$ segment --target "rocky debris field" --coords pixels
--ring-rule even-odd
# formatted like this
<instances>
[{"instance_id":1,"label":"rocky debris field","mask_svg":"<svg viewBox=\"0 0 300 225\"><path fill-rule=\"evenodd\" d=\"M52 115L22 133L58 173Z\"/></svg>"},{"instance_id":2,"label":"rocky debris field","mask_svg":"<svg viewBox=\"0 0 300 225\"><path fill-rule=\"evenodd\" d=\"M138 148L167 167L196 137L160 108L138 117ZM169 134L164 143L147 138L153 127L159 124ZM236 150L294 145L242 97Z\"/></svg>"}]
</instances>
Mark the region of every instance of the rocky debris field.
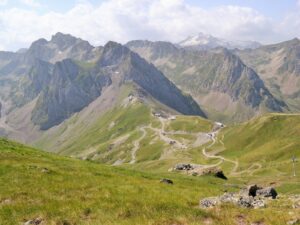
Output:
<instances>
[{"instance_id":1,"label":"rocky debris field","mask_svg":"<svg viewBox=\"0 0 300 225\"><path fill-rule=\"evenodd\" d=\"M278 195L276 191L273 187L259 187L256 185L254 185L247 188L248 189L243 189L238 193L225 193L221 196L215 197L211 197L200 200L200 208L210 208L214 207L223 203L231 203L240 207L247 208L263 208L267 207L267 204L268 200L272 199L276 199L277 195Z\"/></svg>"}]
</instances>

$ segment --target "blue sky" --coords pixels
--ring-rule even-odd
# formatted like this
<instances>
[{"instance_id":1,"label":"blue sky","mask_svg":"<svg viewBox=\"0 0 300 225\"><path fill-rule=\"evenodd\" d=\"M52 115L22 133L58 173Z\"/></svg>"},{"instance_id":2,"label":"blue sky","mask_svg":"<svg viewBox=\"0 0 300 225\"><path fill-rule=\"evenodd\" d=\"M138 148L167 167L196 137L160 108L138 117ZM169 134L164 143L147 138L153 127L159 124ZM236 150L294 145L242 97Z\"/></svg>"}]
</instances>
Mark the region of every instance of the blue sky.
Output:
<instances>
[{"instance_id":1,"label":"blue sky","mask_svg":"<svg viewBox=\"0 0 300 225\"><path fill-rule=\"evenodd\" d=\"M253 8L263 13L268 16L275 18L282 18L285 14L295 9L297 4L297 0L186 0L186 2L192 5L199 6L203 8L208 9L224 5L234 5ZM50 10L60 12L65 12L71 9L76 4L79 2L89 2L96 6L102 3L107 0L89 0L85 1L75 0L50 0L52 1L46 0L37 0L35 1L31 1L43 5L36 10L42 13ZM19 0L9 0L5 6L0 7L1 8L19 7L22 8L31 8L30 5L26 5Z\"/></svg>"},{"instance_id":2,"label":"blue sky","mask_svg":"<svg viewBox=\"0 0 300 225\"><path fill-rule=\"evenodd\" d=\"M53 33L60 32L69 33L87 40L96 45L101 45L110 40L118 41L122 43L134 39L164 40L177 42L190 35L194 35L200 32L207 33L227 39L254 40L267 44L285 40L300 36L300 0L50 0L0 0L0 49L9 50L15 50L21 47L28 47L31 42L41 37L50 38Z\"/></svg>"},{"instance_id":3,"label":"blue sky","mask_svg":"<svg viewBox=\"0 0 300 225\"><path fill-rule=\"evenodd\" d=\"M207 8L217 7L221 5L236 5L246 7L250 7L255 9L259 11L268 16L275 18L282 18L285 14L292 10L296 9L297 1L295 0L209 0L211 1L203 0L188 0L189 3Z\"/></svg>"}]
</instances>

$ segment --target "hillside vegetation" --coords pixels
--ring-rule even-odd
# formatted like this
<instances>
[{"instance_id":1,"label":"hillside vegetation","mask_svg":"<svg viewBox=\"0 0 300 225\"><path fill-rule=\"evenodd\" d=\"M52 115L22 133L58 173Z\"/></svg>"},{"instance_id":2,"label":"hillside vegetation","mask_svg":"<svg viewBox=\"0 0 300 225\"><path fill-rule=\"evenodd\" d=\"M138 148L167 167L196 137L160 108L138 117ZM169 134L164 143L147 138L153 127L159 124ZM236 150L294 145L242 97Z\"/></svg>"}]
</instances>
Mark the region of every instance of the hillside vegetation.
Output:
<instances>
[{"instance_id":1,"label":"hillside vegetation","mask_svg":"<svg viewBox=\"0 0 300 225\"><path fill-rule=\"evenodd\" d=\"M295 156L298 160L300 156L300 115L276 114L269 114L251 120L248 122L234 126L230 126L222 130L218 136L218 143L210 148L211 152L216 152L226 158L235 161L238 165L233 174L246 177L248 176L250 180L254 181L259 179L265 183L272 182L284 183L284 181L291 184L285 186L295 191L294 187L300 188L299 178L293 177L293 172L292 157ZM228 172L233 170L234 164L230 163L224 167ZM299 171L300 167L299 163L296 163L296 171Z\"/></svg>"},{"instance_id":2,"label":"hillside vegetation","mask_svg":"<svg viewBox=\"0 0 300 225\"><path fill-rule=\"evenodd\" d=\"M82 161L58 156L36 150L2 139L0 143L0 220L3 225L9 224L14 225L38 218L42 219L44 224L178 224L207 224L207 220L212 224L234 224L240 214L244 214L247 221L263 221L267 224L283 224L290 219L289 215L280 213L271 208L256 210L237 209L233 206L225 206L220 210L203 211L198 208L199 199L207 196L211 196L222 193L224 186L229 187L229 183L213 177L186 177L182 175L170 174L154 174L101 165L86 161ZM159 184L159 180L166 176L174 180L174 185ZM275 202L272 206L279 210L286 206L279 206L280 202Z\"/></svg>"}]
</instances>

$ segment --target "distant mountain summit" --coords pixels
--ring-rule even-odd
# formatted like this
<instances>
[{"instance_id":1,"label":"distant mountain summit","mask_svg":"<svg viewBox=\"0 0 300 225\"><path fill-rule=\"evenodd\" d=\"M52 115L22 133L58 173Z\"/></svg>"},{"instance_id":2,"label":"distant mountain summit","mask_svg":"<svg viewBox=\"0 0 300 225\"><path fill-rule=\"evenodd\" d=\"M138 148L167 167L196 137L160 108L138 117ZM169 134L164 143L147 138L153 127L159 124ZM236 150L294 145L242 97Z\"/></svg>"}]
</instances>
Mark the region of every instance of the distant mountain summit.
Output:
<instances>
[{"instance_id":1,"label":"distant mountain summit","mask_svg":"<svg viewBox=\"0 0 300 225\"><path fill-rule=\"evenodd\" d=\"M235 52L243 61L247 65L255 70L264 81L269 89L276 95L282 98L289 106L293 111L300 111L300 41L298 38L294 38L294 39L280 43L270 45L262 46L260 48L249 50L236 50Z\"/></svg>"},{"instance_id":2,"label":"distant mountain summit","mask_svg":"<svg viewBox=\"0 0 300 225\"><path fill-rule=\"evenodd\" d=\"M178 48L170 43L166 42L158 42L140 41L136 40L126 44L131 50L136 52L158 68L171 80L183 90L191 94L198 103L206 112L209 118L216 120L227 121L241 121L246 120L258 114L268 111L272 111L280 112L286 110L286 105L272 95L263 82L253 69L245 65L239 57L226 48L220 48L209 51L193 51L183 48Z\"/></svg>"},{"instance_id":3,"label":"distant mountain summit","mask_svg":"<svg viewBox=\"0 0 300 225\"><path fill-rule=\"evenodd\" d=\"M26 113L30 115L31 121L34 125L38 125L40 129L45 130L62 123L74 114L82 110L98 98L102 97L104 90L113 87L116 91L110 95L104 98L111 101L123 86L130 83L162 105L183 114L199 115L206 116L195 101L189 96L185 95L155 67L125 46L111 41L102 47L95 47L91 45L86 41L67 34L56 33L49 42L45 39L40 39L31 44L29 49L21 53L16 53L0 52L0 103L6 111L2 116L6 116L15 110L23 111L27 104L31 104L30 109Z\"/></svg>"},{"instance_id":4,"label":"distant mountain summit","mask_svg":"<svg viewBox=\"0 0 300 225\"><path fill-rule=\"evenodd\" d=\"M54 35L53 35L50 41L42 38L32 43L30 47L26 52L26 58L35 58L52 63L68 58L72 58L78 60L91 60L95 56L97 48L94 48L90 43L79 38L74 37L68 34L64 34L60 32Z\"/></svg>"},{"instance_id":5,"label":"distant mountain summit","mask_svg":"<svg viewBox=\"0 0 300 225\"><path fill-rule=\"evenodd\" d=\"M198 49L199 50L206 50L215 48L220 47L224 47L230 49L254 49L260 47L261 45L260 43L253 41L247 41L229 40L218 38L208 34L200 33L199 34L194 36L190 36L184 40L178 43L181 47Z\"/></svg>"}]
</instances>

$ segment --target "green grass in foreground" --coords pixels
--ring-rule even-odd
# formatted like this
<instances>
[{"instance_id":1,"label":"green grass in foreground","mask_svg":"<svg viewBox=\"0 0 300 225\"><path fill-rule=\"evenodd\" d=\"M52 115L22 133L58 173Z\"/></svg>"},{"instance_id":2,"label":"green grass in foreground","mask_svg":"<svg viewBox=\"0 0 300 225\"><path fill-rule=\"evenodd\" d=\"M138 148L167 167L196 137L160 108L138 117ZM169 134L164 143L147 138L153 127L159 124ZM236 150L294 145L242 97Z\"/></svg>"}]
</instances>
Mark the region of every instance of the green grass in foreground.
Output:
<instances>
[{"instance_id":1,"label":"green grass in foreground","mask_svg":"<svg viewBox=\"0 0 300 225\"><path fill-rule=\"evenodd\" d=\"M279 207L275 210L271 208L260 210L251 210L239 209L232 206L223 206L221 211L215 210L206 211L198 209L198 202L200 198L222 194L226 182L212 177L187 177L176 174L154 174L101 165L87 161L80 161L43 152L1 139L0 141L0 225L10 224L15 225L41 216L46 224L89 224L93 225L102 224L202 224L210 220L214 224L234 224L236 216L243 214L250 221L262 220L267 224L285 224L290 216L281 210L287 210ZM174 181L174 185L159 184L159 180L164 177L169 177ZM288 211L295 211L290 207Z\"/></svg>"}]
</instances>

